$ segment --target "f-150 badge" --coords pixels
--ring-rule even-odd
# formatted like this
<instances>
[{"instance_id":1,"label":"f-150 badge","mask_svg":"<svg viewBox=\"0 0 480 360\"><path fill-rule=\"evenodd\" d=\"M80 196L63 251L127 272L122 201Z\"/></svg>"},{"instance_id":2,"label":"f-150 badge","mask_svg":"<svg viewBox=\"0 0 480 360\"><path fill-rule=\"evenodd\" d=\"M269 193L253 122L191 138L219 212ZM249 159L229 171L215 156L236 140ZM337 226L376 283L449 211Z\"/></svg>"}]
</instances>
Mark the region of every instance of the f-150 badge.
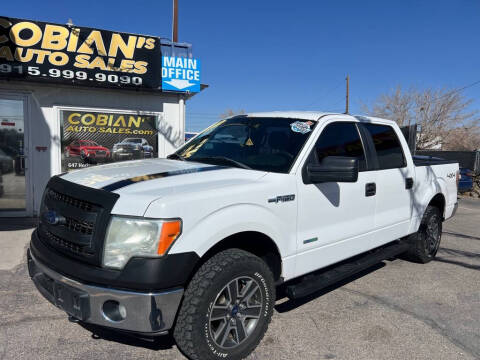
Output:
<instances>
[{"instance_id":1,"label":"f-150 badge","mask_svg":"<svg viewBox=\"0 0 480 360\"><path fill-rule=\"evenodd\" d=\"M291 195L286 195L278 196L274 198L268 199L268 203L275 203L292 201L295 199L295 195L293 194L289 194Z\"/></svg>"}]
</instances>

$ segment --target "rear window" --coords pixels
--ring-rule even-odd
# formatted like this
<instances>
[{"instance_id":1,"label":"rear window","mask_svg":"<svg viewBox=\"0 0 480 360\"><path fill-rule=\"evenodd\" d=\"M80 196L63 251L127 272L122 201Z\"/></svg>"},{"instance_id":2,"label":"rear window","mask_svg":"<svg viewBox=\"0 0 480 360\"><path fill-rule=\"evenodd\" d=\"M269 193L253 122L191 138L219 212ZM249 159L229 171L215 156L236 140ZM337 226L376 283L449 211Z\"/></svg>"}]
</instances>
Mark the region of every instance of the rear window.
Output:
<instances>
[{"instance_id":1,"label":"rear window","mask_svg":"<svg viewBox=\"0 0 480 360\"><path fill-rule=\"evenodd\" d=\"M406 167L406 163L401 144L393 128L387 125L369 124L363 124L372 137L377 155L380 170Z\"/></svg>"}]
</instances>

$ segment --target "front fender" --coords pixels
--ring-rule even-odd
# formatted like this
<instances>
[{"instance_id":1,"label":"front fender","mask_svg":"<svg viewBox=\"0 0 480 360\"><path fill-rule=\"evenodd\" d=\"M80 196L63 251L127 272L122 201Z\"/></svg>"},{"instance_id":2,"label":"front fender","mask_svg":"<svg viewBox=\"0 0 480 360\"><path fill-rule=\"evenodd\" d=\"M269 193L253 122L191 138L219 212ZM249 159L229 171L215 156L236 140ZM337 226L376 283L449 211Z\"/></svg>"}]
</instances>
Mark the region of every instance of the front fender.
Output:
<instances>
[{"instance_id":1,"label":"front fender","mask_svg":"<svg viewBox=\"0 0 480 360\"><path fill-rule=\"evenodd\" d=\"M170 253L179 253L183 252L194 251L201 257L210 249L225 238L238 233L248 231L254 231L262 233L271 238L276 244L282 259L294 254L296 250L295 228L296 224L294 220L290 222L282 221L280 217L268 208L255 204L244 203L230 205L219 209L199 219L194 224L189 224L187 218L184 223L184 231L178 240L171 248ZM288 270L284 268L284 272Z\"/></svg>"}]
</instances>

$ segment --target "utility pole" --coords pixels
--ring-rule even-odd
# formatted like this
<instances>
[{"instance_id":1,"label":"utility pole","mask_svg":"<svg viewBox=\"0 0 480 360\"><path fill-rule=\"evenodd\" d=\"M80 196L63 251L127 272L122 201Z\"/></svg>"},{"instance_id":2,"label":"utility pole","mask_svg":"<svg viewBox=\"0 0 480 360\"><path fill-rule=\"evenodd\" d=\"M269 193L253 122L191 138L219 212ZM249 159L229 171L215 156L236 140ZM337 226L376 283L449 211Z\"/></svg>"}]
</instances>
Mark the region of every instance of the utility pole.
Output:
<instances>
[{"instance_id":1,"label":"utility pole","mask_svg":"<svg viewBox=\"0 0 480 360\"><path fill-rule=\"evenodd\" d=\"M347 73L346 80L346 99L345 114L348 114L349 112L349 76Z\"/></svg>"},{"instance_id":2,"label":"utility pole","mask_svg":"<svg viewBox=\"0 0 480 360\"><path fill-rule=\"evenodd\" d=\"M172 29L172 41L174 42L178 42L178 0L173 0L173 10Z\"/></svg>"}]
</instances>

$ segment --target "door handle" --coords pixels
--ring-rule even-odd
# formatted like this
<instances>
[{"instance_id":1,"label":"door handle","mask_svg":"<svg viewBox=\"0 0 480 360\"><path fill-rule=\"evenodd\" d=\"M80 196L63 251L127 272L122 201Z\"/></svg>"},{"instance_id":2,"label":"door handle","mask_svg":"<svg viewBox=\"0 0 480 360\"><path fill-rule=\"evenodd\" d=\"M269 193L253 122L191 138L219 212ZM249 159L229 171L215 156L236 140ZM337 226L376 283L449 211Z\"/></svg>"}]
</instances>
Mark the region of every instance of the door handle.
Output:
<instances>
[{"instance_id":1,"label":"door handle","mask_svg":"<svg viewBox=\"0 0 480 360\"><path fill-rule=\"evenodd\" d=\"M406 177L405 189L411 189L413 188L413 184L414 184L413 178L409 177L407 179Z\"/></svg>"},{"instance_id":2,"label":"door handle","mask_svg":"<svg viewBox=\"0 0 480 360\"><path fill-rule=\"evenodd\" d=\"M367 183L365 186L365 195L366 197L373 196L376 194L376 183Z\"/></svg>"}]
</instances>

